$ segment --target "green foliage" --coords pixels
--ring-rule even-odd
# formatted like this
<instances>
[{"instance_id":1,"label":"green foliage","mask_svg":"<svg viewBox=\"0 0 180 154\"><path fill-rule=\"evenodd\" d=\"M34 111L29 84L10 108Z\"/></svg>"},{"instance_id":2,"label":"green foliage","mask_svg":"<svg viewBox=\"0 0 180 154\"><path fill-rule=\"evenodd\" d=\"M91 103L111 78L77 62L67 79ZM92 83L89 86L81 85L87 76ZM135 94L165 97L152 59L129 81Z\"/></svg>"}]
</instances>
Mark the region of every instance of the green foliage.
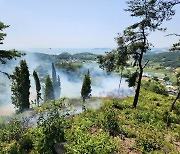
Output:
<instances>
[{"instance_id":1,"label":"green foliage","mask_svg":"<svg viewBox=\"0 0 180 154\"><path fill-rule=\"evenodd\" d=\"M136 84L137 78L139 74L137 71L129 75L128 79L126 80L128 83L129 88L130 87L134 87Z\"/></svg>"},{"instance_id":2,"label":"green foliage","mask_svg":"<svg viewBox=\"0 0 180 154\"><path fill-rule=\"evenodd\" d=\"M60 62L56 63L56 66L67 71L69 73L75 72L79 69L82 68L83 64L82 63L78 63L66 62L61 62L59 63Z\"/></svg>"},{"instance_id":3,"label":"green foliage","mask_svg":"<svg viewBox=\"0 0 180 154\"><path fill-rule=\"evenodd\" d=\"M90 132L84 133L84 131L82 131L81 127L74 127L70 134L68 134L68 139L70 142L71 143L66 146L66 153L71 154L75 153L78 154L86 153L87 154L99 154L99 153L103 154L107 154L115 152L117 148L117 144L115 142L112 137L110 137L108 133L104 132L101 130L96 130L98 131L92 134Z\"/></svg>"},{"instance_id":4,"label":"green foliage","mask_svg":"<svg viewBox=\"0 0 180 154\"><path fill-rule=\"evenodd\" d=\"M180 49L180 39L178 42L173 44L172 49L171 47L170 51L179 51ZM179 34L179 36L180 36L180 35Z\"/></svg>"},{"instance_id":5,"label":"green foliage","mask_svg":"<svg viewBox=\"0 0 180 154\"><path fill-rule=\"evenodd\" d=\"M30 152L33 148L33 138L32 134L28 132L28 133L22 135L22 136L19 142L19 151L22 153L26 154Z\"/></svg>"},{"instance_id":6,"label":"green foliage","mask_svg":"<svg viewBox=\"0 0 180 154\"><path fill-rule=\"evenodd\" d=\"M24 154L29 153L54 153L54 144L59 143L63 143L65 153L102 153L106 154L119 152L120 153L128 153L127 149L136 149L138 153L165 153L167 149L169 153L178 153L176 143L179 142L180 136L179 131L180 127L179 122L180 120L179 101L172 112L165 112L169 110L169 102L171 102L172 98L161 95L142 89L139 100L139 105L136 110L131 108L131 104L133 97L122 99L118 99L104 98L103 102L104 104L99 110L88 110L80 114L66 117L66 115L62 115L63 104L62 100L54 101L50 103L44 103L41 107L42 115L38 121L38 125L32 128L28 127L23 123L17 120L13 120L8 123L0 123L0 153L20 153ZM167 117L169 121L169 127L167 127ZM75 103L74 98L71 103Z\"/></svg>"},{"instance_id":7,"label":"green foliage","mask_svg":"<svg viewBox=\"0 0 180 154\"><path fill-rule=\"evenodd\" d=\"M101 126L105 129L104 130L110 133L110 135L114 136L120 133L123 134L124 134L124 132L120 126L119 123L118 115L117 111L113 108L105 108L103 109L104 113L104 120L102 122L103 125Z\"/></svg>"},{"instance_id":8,"label":"green foliage","mask_svg":"<svg viewBox=\"0 0 180 154\"><path fill-rule=\"evenodd\" d=\"M21 60L20 62L20 66L15 67L15 71L13 72L12 79L12 84L11 88L12 94L13 92L11 99L12 97L12 104L14 104L16 108L17 108L19 112L23 112L21 111L29 109L30 105L29 100L30 91L29 93L30 85L30 81L29 76L30 76L27 64L25 60Z\"/></svg>"},{"instance_id":9,"label":"green foliage","mask_svg":"<svg viewBox=\"0 0 180 154\"><path fill-rule=\"evenodd\" d=\"M31 153L53 153L54 151L54 144L58 142L62 142L65 141L64 133L64 129L66 125L65 118L64 120L65 115L60 115L60 111L62 107L62 103L63 102L59 103L52 102L51 106L49 107L48 112L42 114L38 121L38 126L33 128L27 127L26 122L27 121L21 122L16 119L14 119L7 123L1 123L0 126L0 153L20 153L24 154Z\"/></svg>"},{"instance_id":10,"label":"green foliage","mask_svg":"<svg viewBox=\"0 0 180 154\"><path fill-rule=\"evenodd\" d=\"M83 53L77 53L73 55L72 54L73 58L75 58L83 60L95 60L95 59L97 55L92 53L85 52Z\"/></svg>"},{"instance_id":11,"label":"green foliage","mask_svg":"<svg viewBox=\"0 0 180 154\"><path fill-rule=\"evenodd\" d=\"M150 130L152 131L150 132L146 130L142 130L138 137L138 140L136 142L136 146L140 147L143 152L149 152L157 150L160 150L162 148L163 144L163 136L155 131L154 130Z\"/></svg>"},{"instance_id":12,"label":"green foliage","mask_svg":"<svg viewBox=\"0 0 180 154\"><path fill-rule=\"evenodd\" d=\"M0 144L2 148L0 148L0 153L11 153L16 154L21 153L25 154L30 149L30 145L32 145L32 140L28 139L27 138L27 132L28 130L26 126L21 122L16 119L12 119L7 123L1 123L0 126L1 127L0 132Z\"/></svg>"},{"instance_id":13,"label":"green foliage","mask_svg":"<svg viewBox=\"0 0 180 154\"><path fill-rule=\"evenodd\" d=\"M85 99L90 97L91 95L91 91L92 91L91 87L91 83L90 74L89 70L88 70L84 77L81 91L81 95L83 99L84 102L85 100Z\"/></svg>"},{"instance_id":14,"label":"green foliage","mask_svg":"<svg viewBox=\"0 0 180 154\"><path fill-rule=\"evenodd\" d=\"M93 110L88 110L82 114L75 117L70 118L69 121L69 126L67 130L66 128L66 138L67 142L66 149L66 153L94 153L96 154L101 153L105 154L112 153L116 151L117 151L117 144L111 135L110 137L109 130L104 131L105 129L108 124L105 124L107 122L107 118L105 123L104 116L104 111L97 112ZM104 123L106 126L104 126L103 127ZM108 123L110 124L111 122Z\"/></svg>"},{"instance_id":15,"label":"green foliage","mask_svg":"<svg viewBox=\"0 0 180 154\"><path fill-rule=\"evenodd\" d=\"M4 29L9 27L9 25L5 25L4 23L0 22L0 31L3 31ZM3 44L2 40L4 40L4 38L6 35L6 34L1 32L0 35L0 44Z\"/></svg>"},{"instance_id":16,"label":"green foliage","mask_svg":"<svg viewBox=\"0 0 180 154\"><path fill-rule=\"evenodd\" d=\"M157 62L162 64L160 65L165 68L165 67L169 67L176 68L180 67L180 62L179 64L180 58L180 52L178 51L175 51L171 52L164 52L156 54L151 54L153 55L148 54L144 56L144 60L147 61L145 60L149 60L155 63Z\"/></svg>"},{"instance_id":17,"label":"green foliage","mask_svg":"<svg viewBox=\"0 0 180 154\"><path fill-rule=\"evenodd\" d=\"M64 53L59 54L57 58L57 59L61 59L59 60L64 59L68 60L73 59L88 60L94 60L96 57L96 55L91 53L86 52L82 53L78 53L74 54L73 55L67 52L62 52Z\"/></svg>"},{"instance_id":18,"label":"green foliage","mask_svg":"<svg viewBox=\"0 0 180 154\"><path fill-rule=\"evenodd\" d=\"M45 83L44 98L44 102L51 100L54 100L55 98L53 84L51 80L49 74L46 78Z\"/></svg>"},{"instance_id":19,"label":"green foliage","mask_svg":"<svg viewBox=\"0 0 180 154\"><path fill-rule=\"evenodd\" d=\"M147 81L144 81L143 84L143 88L150 91L154 92L158 94L162 94L163 95L168 96L168 92L164 86L156 81L152 81L151 80Z\"/></svg>"},{"instance_id":20,"label":"green foliage","mask_svg":"<svg viewBox=\"0 0 180 154\"><path fill-rule=\"evenodd\" d=\"M166 82L170 80L171 79L167 76L166 76L162 79Z\"/></svg>"},{"instance_id":21,"label":"green foliage","mask_svg":"<svg viewBox=\"0 0 180 154\"><path fill-rule=\"evenodd\" d=\"M64 129L66 125L66 124L64 119L65 115L61 116L59 110L60 110L62 106L61 104L56 104L53 100L52 104L49 109L48 113L45 114L40 117L38 121L38 127L37 129L39 130L37 134L36 133L35 150L38 151L40 153L52 153L54 150L54 144L58 142L65 142Z\"/></svg>"},{"instance_id":22,"label":"green foliage","mask_svg":"<svg viewBox=\"0 0 180 154\"><path fill-rule=\"evenodd\" d=\"M107 54L103 56L103 55L98 56L97 58L100 68L104 69L109 73L120 69L121 68L123 67L121 66L126 66L127 64L127 62L126 62L128 58L127 54L126 56L126 51L122 50L125 48L123 46L119 46L118 50L112 50L111 52L105 53Z\"/></svg>"}]
</instances>

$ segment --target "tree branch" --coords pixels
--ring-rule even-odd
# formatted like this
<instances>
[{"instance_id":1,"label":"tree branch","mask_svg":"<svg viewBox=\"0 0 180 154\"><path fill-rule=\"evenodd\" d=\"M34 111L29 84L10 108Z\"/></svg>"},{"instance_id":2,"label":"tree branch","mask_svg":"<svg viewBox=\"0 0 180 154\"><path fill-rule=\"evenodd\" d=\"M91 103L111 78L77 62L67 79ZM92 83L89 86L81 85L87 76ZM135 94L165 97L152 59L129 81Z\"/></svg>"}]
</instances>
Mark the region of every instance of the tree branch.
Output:
<instances>
[{"instance_id":1,"label":"tree branch","mask_svg":"<svg viewBox=\"0 0 180 154\"><path fill-rule=\"evenodd\" d=\"M11 79L11 75L8 74L8 73L1 71L0 72L1 73L2 73L8 77L8 79Z\"/></svg>"},{"instance_id":2,"label":"tree branch","mask_svg":"<svg viewBox=\"0 0 180 154\"><path fill-rule=\"evenodd\" d=\"M180 37L180 35L175 33L171 34L164 35L166 36L164 37L170 36L174 36L172 35Z\"/></svg>"},{"instance_id":3,"label":"tree branch","mask_svg":"<svg viewBox=\"0 0 180 154\"><path fill-rule=\"evenodd\" d=\"M148 60L143 67L143 69L146 67L149 62L149 60Z\"/></svg>"}]
</instances>

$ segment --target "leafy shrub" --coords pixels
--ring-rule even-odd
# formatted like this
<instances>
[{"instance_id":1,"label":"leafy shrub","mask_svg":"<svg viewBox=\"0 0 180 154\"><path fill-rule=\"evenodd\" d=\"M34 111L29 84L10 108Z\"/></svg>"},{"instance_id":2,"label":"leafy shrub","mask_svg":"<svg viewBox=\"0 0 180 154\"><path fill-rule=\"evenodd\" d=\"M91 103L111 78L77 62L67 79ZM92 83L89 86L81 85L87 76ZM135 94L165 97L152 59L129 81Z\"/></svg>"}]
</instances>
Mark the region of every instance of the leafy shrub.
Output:
<instances>
[{"instance_id":1,"label":"leafy shrub","mask_svg":"<svg viewBox=\"0 0 180 154\"><path fill-rule=\"evenodd\" d=\"M149 123L150 121L151 120L156 121L156 120L153 113L146 111L140 111L136 113L135 118L140 122L145 123L145 122Z\"/></svg>"},{"instance_id":2,"label":"leafy shrub","mask_svg":"<svg viewBox=\"0 0 180 154\"><path fill-rule=\"evenodd\" d=\"M29 153L33 148L33 140L31 134L27 133L26 134L22 136L21 140L19 142L19 147L20 145L19 149L20 153Z\"/></svg>"},{"instance_id":3,"label":"leafy shrub","mask_svg":"<svg viewBox=\"0 0 180 154\"><path fill-rule=\"evenodd\" d=\"M36 135L35 148L38 152L43 153L52 153L54 149L54 144L58 142L62 142L65 141L64 132L65 123L64 116L66 115L60 115L59 110L62 107L60 103L56 104L54 100L51 105L49 113L45 113L47 114L41 116L38 121L38 132Z\"/></svg>"},{"instance_id":4,"label":"leafy shrub","mask_svg":"<svg viewBox=\"0 0 180 154\"><path fill-rule=\"evenodd\" d=\"M24 153L20 151L20 144L22 145L25 143L23 142L19 142L23 140L23 136L27 131L28 130L24 125L24 124L16 119L12 119L7 123L5 123L1 124L0 135L0 145L2 145L0 149L0 153L11 153L13 154Z\"/></svg>"},{"instance_id":5,"label":"leafy shrub","mask_svg":"<svg viewBox=\"0 0 180 154\"><path fill-rule=\"evenodd\" d=\"M148 152L156 150L159 150L163 145L163 139L162 135L161 135L155 131L154 130L148 131L150 130L141 130L140 134L139 132L138 140L136 141L136 145L138 148L139 146L141 150L144 151Z\"/></svg>"},{"instance_id":6,"label":"leafy shrub","mask_svg":"<svg viewBox=\"0 0 180 154\"><path fill-rule=\"evenodd\" d=\"M80 154L84 153L87 154L107 154L115 152L117 150L117 146L115 141L114 141L112 137L109 136L109 133L105 132L104 133L101 129L96 132L97 133L92 134L89 132L84 133L81 128L82 127L76 126L72 128L74 130L71 130L67 137L69 144L66 145L66 153L69 154L75 154L73 153Z\"/></svg>"},{"instance_id":7,"label":"leafy shrub","mask_svg":"<svg viewBox=\"0 0 180 154\"><path fill-rule=\"evenodd\" d=\"M111 135L117 135L117 133L122 133L123 131L124 130L120 127L119 122L119 120L118 115L115 109L113 108L104 108L103 112L104 114L104 120L102 122L102 127L106 130L104 131L108 131L110 134Z\"/></svg>"},{"instance_id":8,"label":"leafy shrub","mask_svg":"<svg viewBox=\"0 0 180 154\"><path fill-rule=\"evenodd\" d=\"M148 81L144 81L142 85L142 87L146 90L148 90L154 92L158 94L162 94L163 95L168 96L168 92L165 87L161 84L155 81L150 81L152 80Z\"/></svg>"},{"instance_id":9,"label":"leafy shrub","mask_svg":"<svg viewBox=\"0 0 180 154\"><path fill-rule=\"evenodd\" d=\"M0 140L4 142L4 141L9 142L12 140L14 140L19 141L19 140L24 132L26 131L26 129L23 124L24 123L22 123L16 119L14 119L10 120L7 124L2 124L5 126L0 125L3 127L1 127L0 136Z\"/></svg>"}]
</instances>

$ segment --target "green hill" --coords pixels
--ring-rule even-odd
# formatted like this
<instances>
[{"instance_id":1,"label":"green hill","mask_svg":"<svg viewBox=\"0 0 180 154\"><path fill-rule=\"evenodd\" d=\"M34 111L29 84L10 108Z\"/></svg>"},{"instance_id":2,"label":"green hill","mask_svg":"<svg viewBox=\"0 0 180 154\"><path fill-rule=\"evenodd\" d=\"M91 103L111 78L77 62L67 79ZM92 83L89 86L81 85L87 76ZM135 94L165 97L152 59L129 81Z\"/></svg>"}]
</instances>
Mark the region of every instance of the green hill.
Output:
<instances>
[{"instance_id":1,"label":"green hill","mask_svg":"<svg viewBox=\"0 0 180 154\"><path fill-rule=\"evenodd\" d=\"M63 151L68 154L74 154L72 153L80 154L87 153L85 154L99 153L103 154L116 153L171 153L175 154L179 152L180 148L180 102L177 102L174 112L168 113L173 97L164 96L147 91L142 90L140 96L139 103L137 109L133 109L131 108L133 97L125 98L127 99L106 98L102 100L103 106L97 110L89 109L83 113L71 116L63 116L58 112L61 110L65 111L62 104L63 100L58 100L60 101L46 103L41 107L36 109L34 113L46 113L38 120L38 126L34 127L27 127L27 120L23 123L17 120L13 120L5 124L1 122L0 129L0 153L54 153L54 150ZM80 100L72 100L71 104L81 102Z\"/></svg>"},{"instance_id":2,"label":"green hill","mask_svg":"<svg viewBox=\"0 0 180 154\"><path fill-rule=\"evenodd\" d=\"M149 60L156 63L160 63L161 65L161 66L165 67L169 67L176 68L180 67L180 51L174 51L172 52L164 52L156 54L152 54L150 55L148 54L144 56L144 60L146 61Z\"/></svg>"}]
</instances>

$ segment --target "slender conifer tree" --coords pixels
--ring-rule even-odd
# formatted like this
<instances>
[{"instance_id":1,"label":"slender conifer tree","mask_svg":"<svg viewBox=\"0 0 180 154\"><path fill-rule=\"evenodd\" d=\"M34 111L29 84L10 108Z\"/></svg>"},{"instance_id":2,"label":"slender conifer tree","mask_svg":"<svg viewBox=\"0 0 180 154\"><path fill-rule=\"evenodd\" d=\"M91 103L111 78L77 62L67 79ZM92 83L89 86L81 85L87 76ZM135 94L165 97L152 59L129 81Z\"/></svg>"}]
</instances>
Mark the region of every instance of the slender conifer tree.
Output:
<instances>
[{"instance_id":1,"label":"slender conifer tree","mask_svg":"<svg viewBox=\"0 0 180 154\"><path fill-rule=\"evenodd\" d=\"M30 76L27 64L25 60L21 60L20 62L20 66L15 67L15 71L13 72L12 79L12 84L11 88L12 94L12 102L18 110L20 112L24 111L25 110L29 109L30 105L29 100L30 91L29 93L30 87L30 81L29 76Z\"/></svg>"}]
</instances>

